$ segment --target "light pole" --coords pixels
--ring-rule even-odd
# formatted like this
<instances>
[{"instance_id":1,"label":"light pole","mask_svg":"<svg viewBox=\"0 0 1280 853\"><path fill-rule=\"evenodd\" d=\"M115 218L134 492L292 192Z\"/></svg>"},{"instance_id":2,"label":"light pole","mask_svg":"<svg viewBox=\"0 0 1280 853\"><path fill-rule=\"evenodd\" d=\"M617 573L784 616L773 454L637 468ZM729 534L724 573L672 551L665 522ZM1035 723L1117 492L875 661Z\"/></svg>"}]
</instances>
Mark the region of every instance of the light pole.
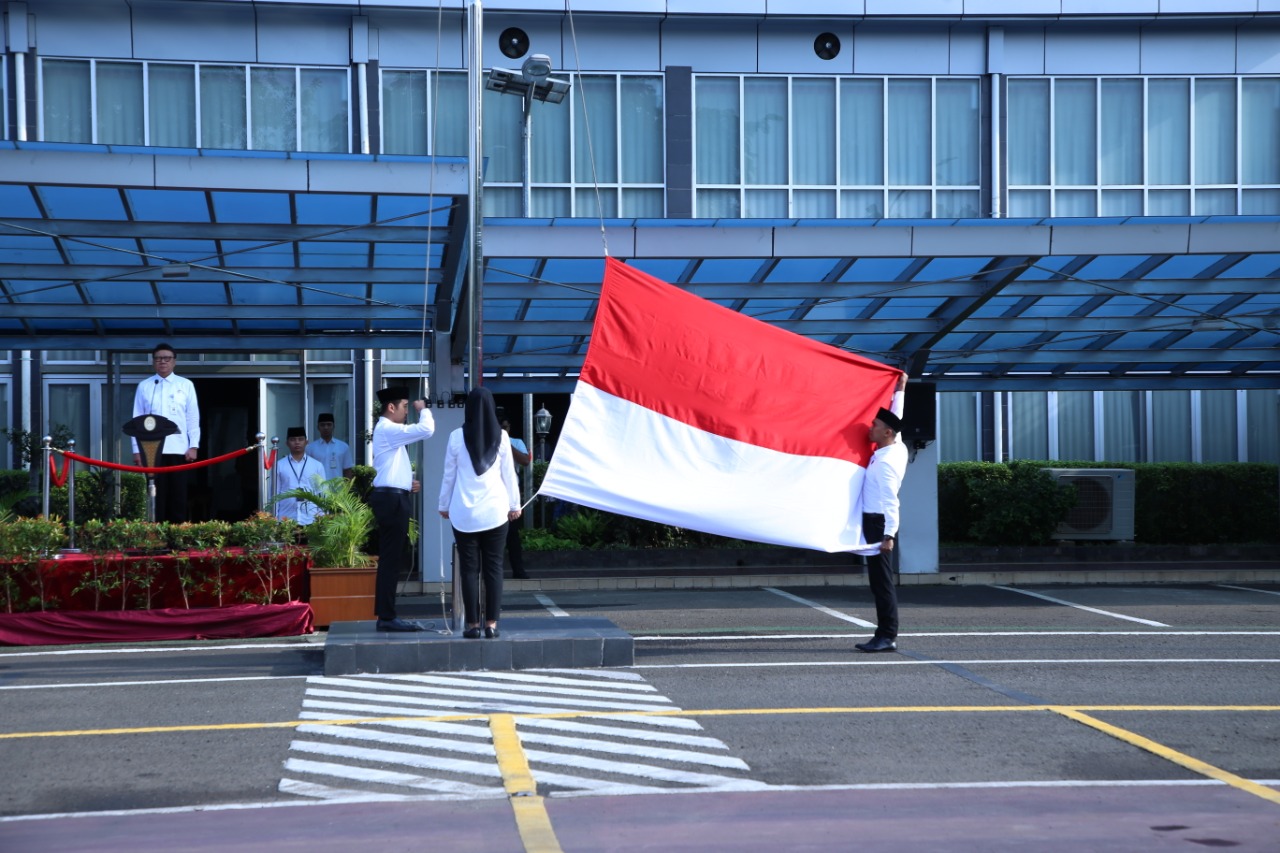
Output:
<instances>
[{"instance_id":1,"label":"light pole","mask_svg":"<svg viewBox=\"0 0 1280 853\"><path fill-rule=\"evenodd\" d=\"M550 431L552 422L552 415L546 410L545 406L541 406L534 416L534 427L537 440L535 461L546 462L546 438ZM546 526L546 499L539 494L538 500L540 511L540 524L544 529Z\"/></svg>"},{"instance_id":2,"label":"light pole","mask_svg":"<svg viewBox=\"0 0 1280 853\"><path fill-rule=\"evenodd\" d=\"M491 68L485 83L486 90L521 97L523 105L521 172L522 187L521 200L521 217L528 218L531 214L531 111L534 100L555 104L561 103L571 89L569 81L551 78L552 67L550 57L545 54L532 54L525 59L519 71L502 68ZM509 56L514 58L529 45L522 32ZM529 423L528 413L532 411L531 395L525 393L523 409L526 414L524 423L527 431ZM524 496L526 502L531 499L533 492L533 479L531 475L525 482L526 492ZM550 416L547 412L547 431L550 423ZM539 437L539 445L545 440L545 435ZM525 524L530 525L533 518L527 518Z\"/></svg>"},{"instance_id":3,"label":"light pole","mask_svg":"<svg viewBox=\"0 0 1280 853\"><path fill-rule=\"evenodd\" d=\"M544 54L532 54L523 62L520 72L502 68L491 68L485 85L486 89L500 93L518 96L523 99L522 178L522 216L529 217L531 212L531 108L535 100L553 104L561 103L570 89L570 82L550 77L552 69L550 58Z\"/></svg>"}]
</instances>

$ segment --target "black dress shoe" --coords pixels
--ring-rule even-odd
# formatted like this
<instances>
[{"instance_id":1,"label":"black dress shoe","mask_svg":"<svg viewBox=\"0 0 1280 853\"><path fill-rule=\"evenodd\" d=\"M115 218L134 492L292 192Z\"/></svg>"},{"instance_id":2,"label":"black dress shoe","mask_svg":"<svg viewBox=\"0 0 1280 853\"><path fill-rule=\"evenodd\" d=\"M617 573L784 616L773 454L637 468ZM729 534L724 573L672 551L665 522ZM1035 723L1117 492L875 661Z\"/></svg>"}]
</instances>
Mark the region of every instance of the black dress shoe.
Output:
<instances>
[{"instance_id":1,"label":"black dress shoe","mask_svg":"<svg viewBox=\"0 0 1280 853\"><path fill-rule=\"evenodd\" d=\"M398 618L388 620L381 619L377 620L376 630L386 632L416 632L424 630L418 623Z\"/></svg>"},{"instance_id":2,"label":"black dress shoe","mask_svg":"<svg viewBox=\"0 0 1280 853\"><path fill-rule=\"evenodd\" d=\"M463 633L463 637L467 639L477 639L481 637L482 632L480 626L475 626L466 628Z\"/></svg>"},{"instance_id":3,"label":"black dress shoe","mask_svg":"<svg viewBox=\"0 0 1280 853\"><path fill-rule=\"evenodd\" d=\"M870 653L896 651L896 643L894 640L882 637L874 637L869 641L864 643L856 644L855 648L860 651Z\"/></svg>"},{"instance_id":4,"label":"black dress shoe","mask_svg":"<svg viewBox=\"0 0 1280 853\"><path fill-rule=\"evenodd\" d=\"M487 626L484 631L485 637L489 639L495 639L499 637L500 633L498 627L496 626Z\"/></svg>"}]
</instances>

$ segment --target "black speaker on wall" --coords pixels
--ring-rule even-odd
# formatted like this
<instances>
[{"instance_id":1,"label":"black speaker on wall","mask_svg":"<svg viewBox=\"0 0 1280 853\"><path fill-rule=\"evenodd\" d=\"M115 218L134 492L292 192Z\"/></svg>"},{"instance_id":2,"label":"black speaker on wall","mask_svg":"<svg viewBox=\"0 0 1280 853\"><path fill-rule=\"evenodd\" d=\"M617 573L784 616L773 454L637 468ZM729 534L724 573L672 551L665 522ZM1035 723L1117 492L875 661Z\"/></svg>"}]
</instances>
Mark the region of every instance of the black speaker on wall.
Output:
<instances>
[{"instance_id":1,"label":"black speaker on wall","mask_svg":"<svg viewBox=\"0 0 1280 853\"><path fill-rule=\"evenodd\" d=\"M907 382L903 404L903 426L902 437L905 442L930 442L936 439L937 399L935 382Z\"/></svg>"}]
</instances>

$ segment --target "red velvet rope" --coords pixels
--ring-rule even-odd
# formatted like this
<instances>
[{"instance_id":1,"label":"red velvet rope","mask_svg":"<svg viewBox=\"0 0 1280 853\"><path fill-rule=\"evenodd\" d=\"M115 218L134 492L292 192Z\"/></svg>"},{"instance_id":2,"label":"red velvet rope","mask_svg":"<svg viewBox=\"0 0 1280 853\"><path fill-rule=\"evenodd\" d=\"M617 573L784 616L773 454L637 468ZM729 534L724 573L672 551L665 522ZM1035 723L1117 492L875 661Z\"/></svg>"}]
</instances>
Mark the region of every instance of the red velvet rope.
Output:
<instances>
[{"instance_id":1,"label":"red velvet rope","mask_svg":"<svg viewBox=\"0 0 1280 853\"><path fill-rule=\"evenodd\" d=\"M277 456L277 448L273 448L264 460L264 470L269 470L273 468L275 464Z\"/></svg>"},{"instance_id":2,"label":"red velvet rope","mask_svg":"<svg viewBox=\"0 0 1280 853\"><path fill-rule=\"evenodd\" d=\"M51 479L55 486L62 487L66 482L71 461L72 460L64 458L61 473L59 474L56 464L52 455L48 456Z\"/></svg>"},{"instance_id":3,"label":"red velvet rope","mask_svg":"<svg viewBox=\"0 0 1280 853\"><path fill-rule=\"evenodd\" d=\"M230 460L246 454L254 450L257 446L251 446L208 459L174 466L151 467L128 465L89 458L70 451L53 448L55 452L63 454L67 459L72 459L94 466L139 473L151 474L166 473L199 468Z\"/></svg>"}]
</instances>

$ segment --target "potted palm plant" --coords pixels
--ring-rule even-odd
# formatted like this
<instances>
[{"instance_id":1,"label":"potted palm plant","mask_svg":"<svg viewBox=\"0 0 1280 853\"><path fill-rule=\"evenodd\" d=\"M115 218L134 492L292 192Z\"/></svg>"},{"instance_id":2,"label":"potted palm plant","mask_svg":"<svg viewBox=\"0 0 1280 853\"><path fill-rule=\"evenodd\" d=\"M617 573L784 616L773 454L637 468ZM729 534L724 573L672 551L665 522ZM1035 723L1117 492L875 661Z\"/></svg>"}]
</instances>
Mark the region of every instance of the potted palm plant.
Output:
<instances>
[{"instance_id":1,"label":"potted palm plant","mask_svg":"<svg viewBox=\"0 0 1280 853\"><path fill-rule=\"evenodd\" d=\"M373 620L377 560L362 550L376 524L371 508L360 498L353 482L342 477L326 480L316 491L300 487L277 494L275 501L291 498L310 501L323 512L306 529L307 546L311 553L312 566L309 570L310 584L310 599L316 627L326 627L336 621Z\"/></svg>"}]
</instances>

